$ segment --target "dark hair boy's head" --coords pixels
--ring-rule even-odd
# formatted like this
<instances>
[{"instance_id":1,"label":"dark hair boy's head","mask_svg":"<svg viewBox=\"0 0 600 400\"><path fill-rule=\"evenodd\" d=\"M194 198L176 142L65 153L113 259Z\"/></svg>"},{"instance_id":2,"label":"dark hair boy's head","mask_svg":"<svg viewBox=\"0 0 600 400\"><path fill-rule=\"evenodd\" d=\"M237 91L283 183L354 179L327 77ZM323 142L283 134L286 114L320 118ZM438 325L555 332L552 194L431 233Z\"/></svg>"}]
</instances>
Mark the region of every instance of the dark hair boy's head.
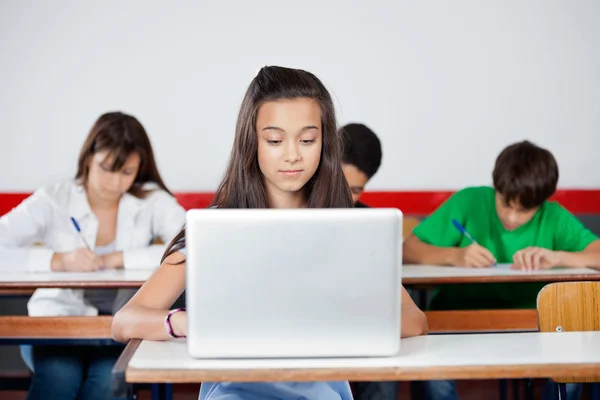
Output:
<instances>
[{"instance_id":1,"label":"dark hair boy's head","mask_svg":"<svg viewBox=\"0 0 600 400\"><path fill-rule=\"evenodd\" d=\"M365 174L369 179L376 173L380 166L382 158L382 150L380 141L377 136L373 131L363 124L355 123L345 125L341 128L344 138L342 160L344 164L352 165Z\"/></svg>"},{"instance_id":2,"label":"dark hair boy's head","mask_svg":"<svg viewBox=\"0 0 600 400\"><path fill-rule=\"evenodd\" d=\"M506 147L497 158L493 174L493 182L495 190L503 196L506 203L516 202L526 209L531 209L541 206L556 190L559 174L557 162L551 152L528 141L522 141Z\"/></svg>"}]
</instances>

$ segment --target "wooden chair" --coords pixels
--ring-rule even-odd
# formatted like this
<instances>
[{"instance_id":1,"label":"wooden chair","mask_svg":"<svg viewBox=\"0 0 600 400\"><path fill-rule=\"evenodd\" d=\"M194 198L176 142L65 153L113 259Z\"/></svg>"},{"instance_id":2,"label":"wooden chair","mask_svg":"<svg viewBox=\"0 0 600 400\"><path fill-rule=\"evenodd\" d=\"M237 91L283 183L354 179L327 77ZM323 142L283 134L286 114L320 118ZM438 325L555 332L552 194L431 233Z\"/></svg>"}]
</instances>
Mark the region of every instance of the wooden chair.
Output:
<instances>
[{"instance_id":1,"label":"wooden chair","mask_svg":"<svg viewBox=\"0 0 600 400\"><path fill-rule=\"evenodd\" d=\"M600 282L560 282L547 285L538 293L537 304L539 331L544 332L595 331L600 331ZM560 399L566 399L566 383L600 382L600 376L592 376L581 378L563 376L551 378L559 384ZM596 385L593 392L597 391Z\"/></svg>"},{"instance_id":2,"label":"wooden chair","mask_svg":"<svg viewBox=\"0 0 600 400\"><path fill-rule=\"evenodd\" d=\"M403 220L403 239L406 239L412 232L414 228L418 225L419 225L420 221L419 219L412 217L405 217Z\"/></svg>"}]
</instances>

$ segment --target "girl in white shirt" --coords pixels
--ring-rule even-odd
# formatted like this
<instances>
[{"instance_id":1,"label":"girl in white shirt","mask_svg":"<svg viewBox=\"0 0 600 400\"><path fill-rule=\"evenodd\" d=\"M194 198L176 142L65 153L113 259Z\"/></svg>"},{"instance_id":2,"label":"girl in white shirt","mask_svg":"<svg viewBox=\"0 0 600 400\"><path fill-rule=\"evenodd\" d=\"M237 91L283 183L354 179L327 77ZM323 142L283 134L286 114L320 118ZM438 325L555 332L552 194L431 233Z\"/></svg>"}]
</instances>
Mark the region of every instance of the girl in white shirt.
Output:
<instances>
[{"instance_id":1,"label":"girl in white shirt","mask_svg":"<svg viewBox=\"0 0 600 400\"><path fill-rule=\"evenodd\" d=\"M76 177L41 188L10 212L0 218L0 268L22 268L31 271L60 271L83 272L123 268L128 269L152 269L157 267L166 246L152 244L155 238L167 242L179 231L185 221L185 212L164 184L156 166L151 144L144 128L135 117L118 112L111 112L101 116L93 126L80 152ZM110 384L110 372L121 350L120 346L34 346L33 351L33 379L27 399L113 399ZM28 303L29 316L91 316L115 313L131 296L131 291L101 290L38 289ZM75 220L80 228L78 232L71 218ZM44 246L31 246L39 242Z\"/></svg>"}]
</instances>

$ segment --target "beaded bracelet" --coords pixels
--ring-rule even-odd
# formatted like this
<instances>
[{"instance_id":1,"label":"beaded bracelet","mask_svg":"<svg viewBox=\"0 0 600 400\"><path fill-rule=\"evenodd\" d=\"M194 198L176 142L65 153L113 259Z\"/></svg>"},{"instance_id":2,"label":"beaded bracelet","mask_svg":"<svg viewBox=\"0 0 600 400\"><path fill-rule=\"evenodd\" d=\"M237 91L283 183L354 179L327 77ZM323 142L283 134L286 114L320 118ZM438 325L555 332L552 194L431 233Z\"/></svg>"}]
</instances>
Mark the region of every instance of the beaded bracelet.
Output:
<instances>
[{"instance_id":1,"label":"beaded bracelet","mask_svg":"<svg viewBox=\"0 0 600 400\"><path fill-rule=\"evenodd\" d=\"M167 333L173 338L184 338L187 336L181 336L175 335L171 322L171 316L178 312L182 311L186 311L186 308L177 308L170 311L165 318L164 323L164 328Z\"/></svg>"}]
</instances>

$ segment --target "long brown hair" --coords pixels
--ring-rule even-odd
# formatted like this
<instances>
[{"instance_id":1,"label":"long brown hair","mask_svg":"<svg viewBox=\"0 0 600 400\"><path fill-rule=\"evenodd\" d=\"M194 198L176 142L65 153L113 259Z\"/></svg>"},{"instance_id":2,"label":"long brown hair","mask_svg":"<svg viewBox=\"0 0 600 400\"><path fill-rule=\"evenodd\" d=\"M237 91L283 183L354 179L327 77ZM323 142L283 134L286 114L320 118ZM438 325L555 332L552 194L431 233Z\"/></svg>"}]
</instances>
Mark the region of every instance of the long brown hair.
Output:
<instances>
[{"instance_id":1,"label":"long brown hair","mask_svg":"<svg viewBox=\"0 0 600 400\"><path fill-rule=\"evenodd\" d=\"M136 152L140 157L140 166L136 177L129 193L137 197L143 197L148 193L141 188L146 183L152 182L165 191L171 194L165 185L157 168L150 140L143 126L135 117L119 112L109 112L100 116L93 126L86 139L80 152L76 177L85 187L89 173L89 163L92 155L100 151L108 151L112 160L111 171L115 172L120 170L130 155Z\"/></svg>"},{"instance_id":2,"label":"long brown hair","mask_svg":"<svg viewBox=\"0 0 600 400\"><path fill-rule=\"evenodd\" d=\"M234 142L227 169L214 197L212 205L221 208L269 208L263 176L258 165L258 139L256 129L256 121L259 107L266 102L284 99L311 98L320 104L323 142L319 167L303 189L308 208L348 208L353 206L350 190L341 168L341 136L337 130L335 111L331 96L321 81L313 74L307 71L276 66L268 66L262 68L250 84L243 99L237 121ZM185 228L175 236L164 255L163 260L171 254L185 247Z\"/></svg>"}]
</instances>

